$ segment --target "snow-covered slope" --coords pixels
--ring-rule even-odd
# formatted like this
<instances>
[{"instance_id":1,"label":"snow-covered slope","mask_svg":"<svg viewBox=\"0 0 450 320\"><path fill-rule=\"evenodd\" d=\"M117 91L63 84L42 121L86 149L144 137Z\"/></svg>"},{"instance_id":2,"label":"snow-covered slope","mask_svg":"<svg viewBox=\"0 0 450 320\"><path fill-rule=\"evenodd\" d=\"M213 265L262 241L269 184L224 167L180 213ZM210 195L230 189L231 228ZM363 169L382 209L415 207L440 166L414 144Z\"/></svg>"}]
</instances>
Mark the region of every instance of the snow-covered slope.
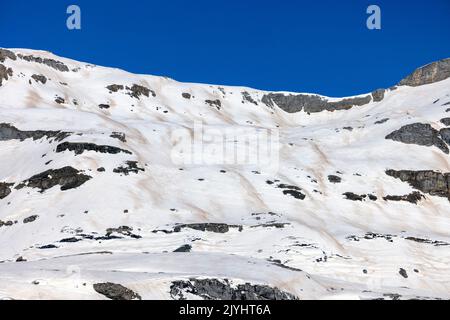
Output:
<instances>
[{"instance_id":1,"label":"snow-covered slope","mask_svg":"<svg viewBox=\"0 0 450 320\"><path fill-rule=\"evenodd\" d=\"M398 86L364 95L339 99L307 94L265 92L249 88L180 83L168 78L131 74L121 70L101 67L62 58L40 51L14 49L0 51L0 270L0 298L27 299L79 299L134 298L153 299L206 298L292 298L309 299L332 298L390 299L405 298L450 298L450 176L449 145L450 139L450 91L450 60L439 61L419 69ZM243 161L228 159L247 151L252 155L252 138L261 142L259 134L270 138L271 155L259 161ZM187 156L191 138L206 145L200 160ZM220 152L229 147L237 147L237 153ZM199 128L203 128L205 136L197 136Z\"/></svg>"}]
</instances>

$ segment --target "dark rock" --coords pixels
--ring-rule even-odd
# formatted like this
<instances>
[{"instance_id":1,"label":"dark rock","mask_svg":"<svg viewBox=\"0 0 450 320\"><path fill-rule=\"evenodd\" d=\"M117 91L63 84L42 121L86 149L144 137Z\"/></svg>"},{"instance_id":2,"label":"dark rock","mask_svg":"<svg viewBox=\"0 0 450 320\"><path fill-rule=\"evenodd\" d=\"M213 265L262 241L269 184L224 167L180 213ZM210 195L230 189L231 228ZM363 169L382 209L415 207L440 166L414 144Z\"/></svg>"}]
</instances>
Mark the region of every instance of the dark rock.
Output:
<instances>
[{"instance_id":1,"label":"dark rock","mask_svg":"<svg viewBox=\"0 0 450 320\"><path fill-rule=\"evenodd\" d=\"M36 215L32 215L32 216L25 218L23 221L24 224L30 223L36 221L36 219L40 216Z\"/></svg>"},{"instance_id":2,"label":"dark rock","mask_svg":"<svg viewBox=\"0 0 450 320\"><path fill-rule=\"evenodd\" d=\"M100 104L97 106L101 109L109 109L110 107L110 105L106 104Z\"/></svg>"},{"instance_id":3,"label":"dark rock","mask_svg":"<svg viewBox=\"0 0 450 320\"><path fill-rule=\"evenodd\" d=\"M9 227L15 224L16 223L18 222L8 221L4 221L0 220L0 227L6 226L4 227Z\"/></svg>"},{"instance_id":4,"label":"dark rock","mask_svg":"<svg viewBox=\"0 0 450 320\"><path fill-rule=\"evenodd\" d=\"M36 57L32 55L25 56L21 54L16 55L24 61L33 62L46 65L56 70L63 72L69 72L69 68L63 63L59 61L52 59L37 57Z\"/></svg>"},{"instance_id":5,"label":"dark rock","mask_svg":"<svg viewBox=\"0 0 450 320\"><path fill-rule=\"evenodd\" d=\"M227 279L223 280L213 279L191 279L187 281L180 280L172 282L170 289L170 294L173 299L178 300L186 300L185 294L188 293L197 296L202 299L207 300L249 300L253 301L262 300L298 300L298 298L291 294L266 285L253 285L249 283L241 284L233 287Z\"/></svg>"},{"instance_id":6,"label":"dark rock","mask_svg":"<svg viewBox=\"0 0 450 320\"><path fill-rule=\"evenodd\" d=\"M353 131L353 127L343 127L343 130L352 131Z\"/></svg>"},{"instance_id":7,"label":"dark rock","mask_svg":"<svg viewBox=\"0 0 450 320\"><path fill-rule=\"evenodd\" d=\"M55 102L59 104L63 104L65 103L65 99L64 99L61 97L56 97L55 100Z\"/></svg>"},{"instance_id":8,"label":"dark rock","mask_svg":"<svg viewBox=\"0 0 450 320\"><path fill-rule=\"evenodd\" d=\"M133 229L132 227L125 226L121 226L117 228L108 228L106 231L106 237L110 237L113 233L117 233L123 235L136 239L138 239L143 238L140 236L132 233Z\"/></svg>"},{"instance_id":9,"label":"dark rock","mask_svg":"<svg viewBox=\"0 0 450 320\"><path fill-rule=\"evenodd\" d=\"M446 126L450 126L450 118L444 118L439 121Z\"/></svg>"},{"instance_id":10,"label":"dark rock","mask_svg":"<svg viewBox=\"0 0 450 320\"><path fill-rule=\"evenodd\" d=\"M4 62L6 59L7 58L11 59L11 60L15 61L17 58L15 53L9 50L5 49L0 49L0 62Z\"/></svg>"},{"instance_id":11,"label":"dark rock","mask_svg":"<svg viewBox=\"0 0 450 320\"><path fill-rule=\"evenodd\" d=\"M98 283L93 285L94 290L100 294L101 294L112 300L142 300L141 296L133 291L119 284L109 283Z\"/></svg>"},{"instance_id":12,"label":"dark rock","mask_svg":"<svg viewBox=\"0 0 450 320\"><path fill-rule=\"evenodd\" d=\"M0 200L6 198L11 192L11 188L9 188L15 184L12 183L8 183L0 182Z\"/></svg>"},{"instance_id":13,"label":"dark rock","mask_svg":"<svg viewBox=\"0 0 450 320\"><path fill-rule=\"evenodd\" d=\"M450 145L450 128L444 128L439 131L441 132L439 132L442 139L444 141L448 144Z\"/></svg>"},{"instance_id":14,"label":"dark rock","mask_svg":"<svg viewBox=\"0 0 450 320\"><path fill-rule=\"evenodd\" d=\"M4 79L6 81L10 78L8 77L12 77L13 73L13 70L11 68L7 68L2 64L0 64L0 85L1 87Z\"/></svg>"},{"instance_id":15,"label":"dark rock","mask_svg":"<svg viewBox=\"0 0 450 320\"><path fill-rule=\"evenodd\" d=\"M41 82L42 84L46 84L47 80L47 78L43 75L32 74L34 75L30 76L37 82Z\"/></svg>"},{"instance_id":16,"label":"dark rock","mask_svg":"<svg viewBox=\"0 0 450 320\"><path fill-rule=\"evenodd\" d=\"M231 225L220 223L196 223L192 224L183 224L175 226L174 231L175 232L180 232L183 228L188 228L204 232L225 233L229 232L230 228L238 228L241 230L242 226L235 225Z\"/></svg>"},{"instance_id":17,"label":"dark rock","mask_svg":"<svg viewBox=\"0 0 450 320\"><path fill-rule=\"evenodd\" d=\"M334 183L341 183L342 179L341 177L334 175L329 175L328 178L329 182Z\"/></svg>"},{"instance_id":18,"label":"dark rock","mask_svg":"<svg viewBox=\"0 0 450 320\"><path fill-rule=\"evenodd\" d=\"M67 150L74 151L76 155L80 155L87 151L92 151L101 153L116 154L120 153L133 154L129 151L116 147L104 145L98 145L91 143L79 143L69 142L65 142L58 145L56 149L57 153L63 152Z\"/></svg>"},{"instance_id":19,"label":"dark rock","mask_svg":"<svg viewBox=\"0 0 450 320\"><path fill-rule=\"evenodd\" d=\"M377 196L376 196L372 194L368 194L369 199L373 201L376 201L378 199Z\"/></svg>"},{"instance_id":20,"label":"dark rock","mask_svg":"<svg viewBox=\"0 0 450 320\"><path fill-rule=\"evenodd\" d=\"M186 244L175 250L173 252L179 253L190 252L192 248L192 246L188 244Z\"/></svg>"},{"instance_id":21,"label":"dark rock","mask_svg":"<svg viewBox=\"0 0 450 320\"><path fill-rule=\"evenodd\" d=\"M444 80L450 77L450 57L424 66L417 69L410 75L401 81L398 85L404 85L413 87L433 83Z\"/></svg>"},{"instance_id":22,"label":"dark rock","mask_svg":"<svg viewBox=\"0 0 450 320\"><path fill-rule=\"evenodd\" d=\"M430 244L436 246L449 246L450 244L450 243L449 243L442 241L432 240L419 238L413 237L406 237L405 240L413 241L416 242L426 244Z\"/></svg>"},{"instance_id":23,"label":"dark rock","mask_svg":"<svg viewBox=\"0 0 450 320\"><path fill-rule=\"evenodd\" d=\"M55 249L59 247L56 246L51 244L49 245L45 245L37 248L40 249L44 249L42 250L51 249Z\"/></svg>"},{"instance_id":24,"label":"dark rock","mask_svg":"<svg viewBox=\"0 0 450 320\"><path fill-rule=\"evenodd\" d=\"M401 181L409 183L409 185L418 190L433 196L445 197L450 200L450 173L445 173L435 172L430 170L418 171L400 170L402 171L388 170L387 169L386 174L390 176L401 180Z\"/></svg>"},{"instance_id":25,"label":"dark rock","mask_svg":"<svg viewBox=\"0 0 450 320\"><path fill-rule=\"evenodd\" d=\"M424 146L435 146L445 153L449 155L449 150L446 144L439 137L439 132L429 124L415 123L413 124L406 125L386 136L386 139L388 139L400 142L407 144L414 144Z\"/></svg>"},{"instance_id":26,"label":"dark rock","mask_svg":"<svg viewBox=\"0 0 450 320\"><path fill-rule=\"evenodd\" d=\"M118 132L114 132L109 136L112 138L117 139L122 142L128 142L126 141L126 137L125 133Z\"/></svg>"},{"instance_id":27,"label":"dark rock","mask_svg":"<svg viewBox=\"0 0 450 320\"><path fill-rule=\"evenodd\" d=\"M242 96L244 101L246 101L255 105L259 105L258 104L251 96L248 92L244 91L243 93L242 91Z\"/></svg>"},{"instance_id":28,"label":"dark rock","mask_svg":"<svg viewBox=\"0 0 450 320\"><path fill-rule=\"evenodd\" d=\"M383 198L384 200L389 201L406 201L411 203L416 204L420 201L425 198L420 192L415 191L407 195L399 196L395 196L389 195Z\"/></svg>"},{"instance_id":29,"label":"dark rock","mask_svg":"<svg viewBox=\"0 0 450 320\"><path fill-rule=\"evenodd\" d=\"M124 86L122 85L112 84L114 85L110 85L106 87L109 91L113 92L117 92L124 89Z\"/></svg>"},{"instance_id":30,"label":"dark rock","mask_svg":"<svg viewBox=\"0 0 450 320\"><path fill-rule=\"evenodd\" d=\"M16 261L17 262L24 262L28 261L25 259L21 256L17 258Z\"/></svg>"},{"instance_id":31,"label":"dark rock","mask_svg":"<svg viewBox=\"0 0 450 320\"><path fill-rule=\"evenodd\" d=\"M103 167L101 167L96 170L99 172L104 172L107 170Z\"/></svg>"},{"instance_id":32,"label":"dark rock","mask_svg":"<svg viewBox=\"0 0 450 320\"><path fill-rule=\"evenodd\" d=\"M359 106L367 104L371 102L371 96L360 97L344 99L334 102L330 102L325 98L315 95L302 95L304 94L296 95L287 95L280 93L271 93L263 96L262 101L263 103L272 108L276 105L284 111L290 113L295 113L303 110L308 113L317 113L325 110L330 111L343 110L347 110L355 106Z\"/></svg>"},{"instance_id":33,"label":"dark rock","mask_svg":"<svg viewBox=\"0 0 450 320\"><path fill-rule=\"evenodd\" d=\"M406 270L402 268L400 268L399 273L402 277L406 279L407 277L408 279L408 276Z\"/></svg>"},{"instance_id":34,"label":"dark rock","mask_svg":"<svg viewBox=\"0 0 450 320\"><path fill-rule=\"evenodd\" d=\"M372 97L374 102L378 102L383 100L384 98L385 93L385 89L379 89L372 92Z\"/></svg>"},{"instance_id":35,"label":"dark rock","mask_svg":"<svg viewBox=\"0 0 450 320\"><path fill-rule=\"evenodd\" d=\"M83 240L75 237L70 237L72 238L66 238L59 241L61 243L75 243Z\"/></svg>"},{"instance_id":36,"label":"dark rock","mask_svg":"<svg viewBox=\"0 0 450 320\"><path fill-rule=\"evenodd\" d=\"M216 107L218 111L219 110L221 109L221 101L217 99L218 100L205 100L205 103L209 104L210 106L215 107Z\"/></svg>"},{"instance_id":37,"label":"dark rock","mask_svg":"<svg viewBox=\"0 0 450 320\"><path fill-rule=\"evenodd\" d=\"M187 93L182 93L182 97L186 99L191 99L191 94Z\"/></svg>"},{"instance_id":38,"label":"dark rock","mask_svg":"<svg viewBox=\"0 0 450 320\"><path fill-rule=\"evenodd\" d=\"M32 131L22 131L9 124L1 123L0 126L0 141L18 140L23 141L30 138L34 140L38 140L45 137L48 139L54 138L56 141L60 141L68 137L71 133L67 132L55 131L44 131L40 130Z\"/></svg>"},{"instance_id":39,"label":"dark rock","mask_svg":"<svg viewBox=\"0 0 450 320\"><path fill-rule=\"evenodd\" d=\"M306 196L302 193L298 191L294 190L283 190L283 194L292 196L293 197L300 200L304 200Z\"/></svg>"},{"instance_id":40,"label":"dark rock","mask_svg":"<svg viewBox=\"0 0 450 320\"><path fill-rule=\"evenodd\" d=\"M143 168L139 168L138 166L138 162L136 161L126 161L125 166L123 166L113 169L114 174L115 173L119 173L123 174L128 175L131 173L133 173L137 174L141 171L143 172L146 170Z\"/></svg>"},{"instance_id":41,"label":"dark rock","mask_svg":"<svg viewBox=\"0 0 450 320\"><path fill-rule=\"evenodd\" d=\"M378 121L375 122L375 124L382 124L390 120L389 118L386 118L382 119Z\"/></svg>"},{"instance_id":42,"label":"dark rock","mask_svg":"<svg viewBox=\"0 0 450 320\"><path fill-rule=\"evenodd\" d=\"M55 186L59 185L61 190L63 191L79 187L86 182L91 179L91 177L80 173L77 169L70 167L66 167L59 169L52 169L36 175L26 180L20 185L15 188L19 189L23 187L38 188L42 192Z\"/></svg>"},{"instance_id":43,"label":"dark rock","mask_svg":"<svg viewBox=\"0 0 450 320\"><path fill-rule=\"evenodd\" d=\"M146 87L140 85L134 84L133 84L131 88L127 86L127 90L130 92L128 94L132 97L139 99L140 99L140 96L144 96L149 97L150 93L151 93L153 97L156 97L156 93L152 90Z\"/></svg>"},{"instance_id":44,"label":"dark rock","mask_svg":"<svg viewBox=\"0 0 450 320\"><path fill-rule=\"evenodd\" d=\"M346 198L347 200L358 201L362 201L368 196L366 195L358 195L352 192L347 192L343 194Z\"/></svg>"}]
</instances>

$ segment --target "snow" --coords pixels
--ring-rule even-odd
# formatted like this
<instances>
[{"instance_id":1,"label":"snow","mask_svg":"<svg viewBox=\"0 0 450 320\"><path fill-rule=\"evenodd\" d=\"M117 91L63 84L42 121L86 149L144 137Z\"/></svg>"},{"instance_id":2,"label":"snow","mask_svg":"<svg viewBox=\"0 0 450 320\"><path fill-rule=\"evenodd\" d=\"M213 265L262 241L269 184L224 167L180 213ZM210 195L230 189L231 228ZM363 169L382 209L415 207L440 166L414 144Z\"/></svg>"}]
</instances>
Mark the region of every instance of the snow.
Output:
<instances>
[{"instance_id":1,"label":"snow","mask_svg":"<svg viewBox=\"0 0 450 320\"><path fill-rule=\"evenodd\" d=\"M57 130L73 132L65 141L114 146L131 151L133 155L86 152L77 156L72 152L55 153L58 142L50 140L0 141L0 182L18 183L46 170L72 166L93 178L78 188L61 192L58 186L41 193L36 189L26 188L15 190L0 202L0 221L19 221L11 227L0 227L0 298L27 299L103 299L92 289L92 284L107 281L121 284L137 292L145 299L170 299L169 287L172 281L194 277L226 279L274 286L304 299L371 299L397 293L404 297L450 298L450 246L438 246L406 240L409 236L450 243L450 203L448 199L425 195L426 199L416 205L406 202L389 202L381 199L387 195L405 195L415 190L409 185L386 175L385 169L450 171L449 157L437 148L403 144L383 138L403 125L417 122L430 123L436 130L445 127L439 120L447 116L443 104L450 101L450 79L428 85L387 90L383 100L347 110L331 112L289 114L276 107L272 109L260 101L266 92L250 88L181 83L168 78L133 74L120 70L91 65L55 56L47 52L13 48L14 53L30 54L58 60L79 71L61 72L39 63L8 59L2 64L13 69L14 75L0 87L1 123L9 123L21 130ZM278 171L264 170L236 164L178 164L171 157L176 142L172 135L177 130L193 131L195 123L219 130L271 130L280 136ZM128 225L140 239L126 237L105 241L84 239L74 243L59 243L60 240L85 234L103 236L107 229ZM240 232L236 227L223 234L185 228L175 233L153 232L157 230L173 230L175 224L222 223L244 226ZM126 94L126 90L111 93L105 87L112 84L141 85L155 90L156 96L133 98ZM307 198L302 200L283 194L283 190L266 183L277 179L282 183L300 187ZM146 171L126 176L112 172L127 161L135 161ZM377 195L378 201L353 202L342 197L344 192ZM350 236L364 237L367 232L393 235L392 243L383 238L350 240ZM30 80L32 74L44 74L48 79L46 85ZM172 253L183 244L192 244L192 253ZM332 174L342 176L342 184L331 184L326 177ZM110 137L111 132L126 133L126 143ZM217 99L221 101L220 111L204 102ZM243 101L242 94L245 90L258 104ZM22 220L32 215L40 215L35 222L24 224ZM262 226L274 222L287 224L282 228ZM279 267L274 260L301 271ZM54 102L56 96L65 98L64 105ZM408 279L399 274L400 268L407 270ZM49 244L57 245L55 249L38 249ZM99 109L98 104L109 104L110 109ZM374 124L385 117L390 120L382 124ZM182 98L184 92L191 94L191 99ZM97 172L98 167L104 167L107 172ZM15 262L20 256L28 261Z\"/></svg>"}]
</instances>

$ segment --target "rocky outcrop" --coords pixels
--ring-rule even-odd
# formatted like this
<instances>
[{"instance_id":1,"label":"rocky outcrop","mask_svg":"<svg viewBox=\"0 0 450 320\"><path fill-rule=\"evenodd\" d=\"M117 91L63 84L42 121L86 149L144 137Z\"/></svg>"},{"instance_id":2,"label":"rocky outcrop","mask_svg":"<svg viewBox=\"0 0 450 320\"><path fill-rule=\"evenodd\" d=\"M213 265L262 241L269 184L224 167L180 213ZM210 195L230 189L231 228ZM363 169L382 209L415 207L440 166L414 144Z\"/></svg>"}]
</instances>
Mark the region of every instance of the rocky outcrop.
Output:
<instances>
[{"instance_id":1,"label":"rocky outcrop","mask_svg":"<svg viewBox=\"0 0 450 320\"><path fill-rule=\"evenodd\" d=\"M178 300L187 300L186 294L193 295L205 300L248 300L252 301L263 300L297 300L298 298L291 294L266 285L253 285L249 283L241 284L234 286L232 284L228 279L221 280L215 279L191 279L186 281L182 280L172 282L170 289L170 294L173 299Z\"/></svg>"},{"instance_id":2,"label":"rocky outcrop","mask_svg":"<svg viewBox=\"0 0 450 320\"><path fill-rule=\"evenodd\" d=\"M416 204L420 201L425 198L420 192L419 192L416 191L409 194L400 196L390 195L388 195L382 198L386 201L404 201Z\"/></svg>"},{"instance_id":3,"label":"rocky outcrop","mask_svg":"<svg viewBox=\"0 0 450 320\"><path fill-rule=\"evenodd\" d=\"M3 62L8 58L14 61L17 59L16 54L13 52L9 50L5 49L0 49L0 62Z\"/></svg>"},{"instance_id":4,"label":"rocky outcrop","mask_svg":"<svg viewBox=\"0 0 450 320\"><path fill-rule=\"evenodd\" d=\"M329 182L334 183L341 183L342 179L341 177L334 175L329 175L328 178Z\"/></svg>"},{"instance_id":5,"label":"rocky outcrop","mask_svg":"<svg viewBox=\"0 0 450 320\"><path fill-rule=\"evenodd\" d=\"M126 141L126 137L125 133L118 132L114 132L112 133L111 133L110 137L115 139L119 139L118 140L125 143Z\"/></svg>"},{"instance_id":6,"label":"rocky outcrop","mask_svg":"<svg viewBox=\"0 0 450 320\"><path fill-rule=\"evenodd\" d=\"M187 244L185 245L184 245L180 247L173 251L175 253L184 253L191 252L192 246L188 244Z\"/></svg>"},{"instance_id":7,"label":"rocky outcrop","mask_svg":"<svg viewBox=\"0 0 450 320\"><path fill-rule=\"evenodd\" d=\"M9 188L15 184L9 183L0 182L0 200L6 198L11 192L11 188Z\"/></svg>"},{"instance_id":8,"label":"rocky outcrop","mask_svg":"<svg viewBox=\"0 0 450 320\"><path fill-rule=\"evenodd\" d=\"M229 232L230 228L237 228L242 231L242 226L235 225L231 225L220 223L195 223L193 224L183 224L175 226L173 233L174 232L181 232L182 229L187 228L196 230L204 232L225 233Z\"/></svg>"},{"instance_id":9,"label":"rocky outcrop","mask_svg":"<svg viewBox=\"0 0 450 320\"><path fill-rule=\"evenodd\" d=\"M133 173L137 174L142 171L143 172L146 170L143 168L138 167L138 162L136 161L126 161L125 166L121 166L112 170L114 173L118 173L126 175L130 175L128 174Z\"/></svg>"},{"instance_id":10,"label":"rocky outcrop","mask_svg":"<svg viewBox=\"0 0 450 320\"><path fill-rule=\"evenodd\" d=\"M191 94L187 93L182 93L182 97L185 99L191 99Z\"/></svg>"},{"instance_id":11,"label":"rocky outcrop","mask_svg":"<svg viewBox=\"0 0 450 320\"><path fill-rule=\"evenodd\" d=\"M450 145L450 128L443 128L445 129L441 129L440 132L439 132L442 139L444 141L448 144Z\"/></svg>"},{"instance_id":12,"label":"rocky outcrop","mask_svg":"<svg viewBox=\"0 0 450 320\"><path fill-rule=\"evenodd\" d=\"M108 283L98 283L93 285L94 290L99 293L112 300L142 300L141 296L137 293L119 284L112 283L106 282Z\"/></svg>"},{"instance_id":13,"label":"rocky outcrop","mask_svg":"<svg viewBox=\"0 0 450 320\"><path fill-rule=\"evenodd\" d=\"M444 118L439 121L446 126L450 126L450 118Z\"/></svg>"},{"instance_id":14,"label":"rocky outcrop","mask_svg":"<svg viewBox=\"0 0 450 320\"><path fill-rule=\"evenodd\" d=\"M404 182L406 182L413 188L433 196L445 197L450 200L450 173L442 173L429 170L420 171L400 170L402 171L391 170L387 170L386 174L392 177L399 179Z\"/></svg>"},{"instance_id":15,"label":"rocky outcrop","mask_svg":"<svg viewBox=\"0 0 450 320\"><path fill-rule=\"evenodd\" d=\"M386 136L386 139L388 139L400 142L407 144L414 144L424 146L435 146L445 153L449 155L449 149L443 140L439 137L440 133L429 124L415 123L413 124L406 125Z\"/></svg>"},{"instance_id":16,"label":"rocky outcrop","mask_svg":"<svg viewBox=\"0 0 450 320\"><path fill-rule=\"evenodd\" d=\"M317 95L307 95L301 94L297 95L277 93L270 93L263 96L262 101L263 103L272 108L276 105L284 111L290 113L296 113L302 111L309 113L314 113L321 112L325 110L329 111L346 110L350 109L355 106L361 106L369 103L372 99L370 95L362 97L349 98L331 102L324 98Z\"/></svg>"},{"instance_id":17,"label":"rocky outcrop","mask_svg":"<svg viewBox=\"0 0 450 320\"><path fill-rule=\"evenodd\" d=\"M92 151L101 153L116 154L121 153L132 154L130 151L116 147L105 145L97 145L93 143L79 143L69 142L65 142L58 145L55 152L59 153L63 152L67 150L72 151L77 155L81 155L86 151Z\"/></svg>"},{"instance_id":18,"label":"rocky outcrop","mask_svg":"<svg viewBox=\"0 0 450 320\"><path fill-rule=\"evenodd\" d=\"M242 91L242 95L243 101L246 101L255 105L259 105L258 104L251 96L248 92L244 91L243 93Z\"/></svg>"},{"instance_id":19,"label":"rocky outcrop","mask_svg":"<svg viewBox=\"0 0 450 320\"><path fill-rule=\"evenodd\" d=\"M23 222L25 224L33 222L37 220L39 216L37 215L33 215L31 216L30 216L24 219Z\"/></svg>"},{"instance_id":20,"label":"rocky outcrop","mask_svg":"<svg viewBox=\"0 0 450 320\"><path fill-rule=\"evenodd\" d=\"M436 62L431 63L416 70L410 75L401 81L398 85L403 85L410 86L414 87L423 85L433 83L444 80L450 77L450 57Z\"/></svg>"},{"instance_id":21,"label":"rocky outcrop","mask_svg":"<svg viewBox=\"0 0 450 320\"><path fill-rule=\"evenodd\" d=\"M385 89L378 89L371 93L374 102L378 102L383 100L385 95Z\"/></svg>"},{"instance_id":22,"label":"rocky outcrop","mask_svg":"<svg viewBox=\"0 0 450 320\"><path fill-rule=\"evenodd\" d=\"M40 75L34 74L30 77L33 79L38 83L39 82L43 83L41 84L46 84L47 80L47 79L44 75Z\"/></svg>"},{"instance_id":23,"label":"rocky outcrop","mask_svg":"<svg viewBox=\"0 0 450 320\"><path fill-rule=\"evenodd\" d=\"M217 99L218 100L205 100L205 103L213 107L214 107L218 110L222 109L221 108L221 101Z\"/></svg>"},{"instance_id":24,"label":"rocky outcrop","mask_svg":"<svg viewBox=\"0 0 450 320\"><path fill-rule=\"evenodd\" d=\"M124 90L126 90L126 94L134 98L138 99L142 96L149 97L151 93L153 97L156 97L156 92L144 86L133 84L131 87L122 85L114 84L110 85L109 84L106 88L110 91L110 93L114 92L118 92Z\"/></svg>"},{"instance_id":25,"label":"rocky outcrop","mask_svg":"<svg viewBox=\"0 0 450 320\"><path fill-rule=\"evenodd\" d=\"M8 77L12 77L13 73L13 70L10 68L8 68L2 64L0 64L0 86L2 86L3 82L4 79L6 81L10 78Z\"/></svg>"},{"instance_id":26,"label":"rocky outcrop","mask_svg":"<svg viewBox=\"0 0 450 320\"><path fill-rule=\"evenodd\" d=\"M24 187L37 188L42 192L55 186L59 185L61 190L63 191L79 187L86 182L91 179L91 177L80 173L77 169L70 167L66 167L59 169L51 169L36 175L24 181L15 188L20 189Z\"/></svg>"},{"instance_id":27,"label":"rocky outcrop","mask_svg":"<svg viewBox=\"0 0 450 320\"><path fill-rule=\"evenodd\" d=\"M32 55L27 55L18 54L17 56L22 60L29 62L32 62L46 65L56 70L63 72L68 72L70 71L67 65L66 66L63 62L52 59L46 58L37 57Z\"/></svg>"},{"instance_id":28,"label":"rocky outcrop","mask_svg":"<svg viewBox=\"0 0 450 320\"><path fill-rule=\"evenodd\" d=\"M9 124L4 123L0 123L0 141L18 140L23 141L27 139L38 140L44 138L50 139L54 139L57 141L61 141L70 135L71 133L67 132L57 131L45 131L41 130L29 131L22 131L13 126Z\"/></svg>"}]
</instances>

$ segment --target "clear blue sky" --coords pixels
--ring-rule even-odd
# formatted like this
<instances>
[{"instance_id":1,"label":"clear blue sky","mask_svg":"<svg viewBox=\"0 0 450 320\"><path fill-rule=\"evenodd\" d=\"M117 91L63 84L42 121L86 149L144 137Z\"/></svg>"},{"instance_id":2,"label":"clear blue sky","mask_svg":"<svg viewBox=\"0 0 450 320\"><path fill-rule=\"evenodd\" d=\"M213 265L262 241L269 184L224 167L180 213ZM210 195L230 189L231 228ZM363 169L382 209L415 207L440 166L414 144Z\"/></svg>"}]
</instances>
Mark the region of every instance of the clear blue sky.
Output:
<instances>
[{"instance_id":1,"label":"clear blue sky","mask_svg":"<svg viewBox=\"0 0 450 320\"><path fill-rule=\"evenodd\" d=\"M418 66L450 56L450 0L407 1L403 0L350 1L250 0L131 0L121 1L91 0L54 1L44 0L4 1L0 4L0 47L43 49L59 55L97 64L122 68L131 72L169 76L180 81L230 85L243 85L261 89L312 92L333 96L343 96L364 93L380 87L390 87ZM82 31L69 31L66 27L66 7L71 4L78 4L82 11ZM371 4L380 5L382 12L382 31L373 31L366 29L366 8Z\"/></svg>"}]
</instances>

